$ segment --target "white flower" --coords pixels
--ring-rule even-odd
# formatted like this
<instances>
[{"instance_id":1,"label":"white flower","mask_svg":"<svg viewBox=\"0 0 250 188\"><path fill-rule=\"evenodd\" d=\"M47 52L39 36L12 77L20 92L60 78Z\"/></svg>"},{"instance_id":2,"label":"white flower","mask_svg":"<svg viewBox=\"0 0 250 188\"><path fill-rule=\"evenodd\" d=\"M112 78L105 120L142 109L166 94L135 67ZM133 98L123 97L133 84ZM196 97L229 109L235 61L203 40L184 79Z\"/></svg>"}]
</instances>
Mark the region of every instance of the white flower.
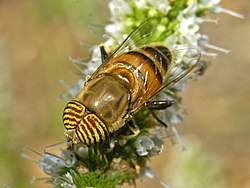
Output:
<instances>
[{"instance_id":1,"label":"white flower","mask_svg":"<svg viewBox=\"0 0 250 188\"><path fill-rule=\"evenodd\" d=\"M148 150L151 150L154 146L154 142L149 137L145 136L141 136L137 139L136 144L136 148L138 155L143 156L148 155Z\"/></svg>"},{"instance_id":2,"label":"white flower","mask_svg":"<svg viewBox=\"0 0 250 188\"><path fill-rule=\"evenodd\" d=\"M221 0L202 0L199 2L200 6L203 6L207 8L212 9L215 7L217 7ZM197 0L191 0L192 2Z\"/></svg>"},{"instance_id":3,"label":"white flower","mask_svg":"<svg viewBox=\"0 0 250 188\"><path fill-rule=\"evenodd\" d=\"M39 165L40 168L46 173L53 176L57 176L65 168L70 168L74 166L76 164L77 160L75 156L72 152L71 150L66 149L62 149L61 152L61 156L57 156L57 155L51 153L45 152L41 154L30 148L26 146L25 148L24 146L24 150L28 150L34 154L40 156L40 160L38 161L37 161L28 155L24 154L21 154L22 157L32 161L33 162Z\"/></svg>"},{"instance_id":4,"label":"white flower","mask_svg":"<svg viewBox=\"0 0 250 188\"><path fill-rule=\"evenodd\" d=\"M169 1L167 0L134 0L133 2L137 8L142 10L145 9L152 9L152 7L157 10L158 10L165 14L170 10L171 6L169 6Z\"/></svg>"},{"instance_id":5,"label":"white flower","mask_svg":"<svg viewBox=\"0 0 250 188\"><path fill-rule=\"evenodd\" d=\"M62 156L58 156L50 153L45 153L41 155L41 158L39 162L39 167L46 173L51 175L55 175L62 171L64 167L68 168L73 167L77 161L76 158L72 152L73 151L67 150L61 150L62 154Z\"/></svg>"},{"instance_id":6,"label":"white flower","mask_svg":"<svg viewBox=\"0 0 250 188\"><path fill-rule=\"evenodd\" d=\"M61 186L64 188L77 188L77 187L74 183L72 175L71 175L68 171L65 175L64 181L66 182L61 183Z\"/></svg>"},{"instance_id":7,"label":"white flower","mask_svg":"<svg viewBox=\"0 0 250 188\"><path fill-rule=\"evenodd\" d=\"M145 0L134 0L135 5L140 9L144 9L147 8L147 1Z\"/></svg>"},{"instance_id":8,"label":"white flower","mask_svg":"<svg viewBox=\"0 0 250 188\"><path fill-rule=\"evenodd\" d=\"M110 11L112 16L111 19L112 21L119 20L126 14L132 13L131 12L131 7L127 1L121 0L111 0L108 6L109 6Z\"/></svg>"},{"instance_id":9,"label":"white flower","mask_svg":"<svg viewBox=\"0 0 250 188\"><path fill-rule=\"evenodd\" d=\"M163 2L158 4L158 8L163 14L167 14L168 12L171 8L171 5L170 7L168 1L164 2L166 3Z\"/></svg>"},{"instance_id":10,"label":"white flower","mask_svg":"<svg viewBox=\"0 0 250 188\"><path fill-rule=\"evenodd\" d=\"M156 177L151 169L152 168L146 167L142 169L140 173L140 178L143 183L144 181L144 176L147 176L148 178L156 180L162 187L166 188L170 188L169 186L157 177Z\"/></svg>"},{"instance_id":11,"label":"white flower","mask_svg":"<svg viewBox=\"0 0 250 188\"><path fill-rule=\"evenodd\" d=\"M102 62L101 61L101 57L100 46L96 45L98 46L93 46L91 49L91 59L87 64L86 70L85 68L84 70L84 74L89 76L99 67Z\"/></svg>"},{"instance_id":12,"label":"white flower","mask_svg":"<svg viewBox=\"0 0 250 188\"><path fill-rule=\"evenodd\" d=\"M110 34L112 36L115 34L120 32L123 31L124 27L124 25L120 22L114 22L113 24L109 24L105 26L105 28L106 32Z\"/></svg>"},{"instance_id":13,"label":"white flower","mask_svg":"<svg viewBox=\"0 0 250 188\"><path fill-rule=\"evenodd\" d=\"M138 155L143 156L150 155L150 156L158 154L162 151L163 147L163 143L161 138L160 140L157 135L151 135L151 137L147 136L139 136L136 141L136 150L138 154ZM158 132L156 133L158 134Z\"/></svg>"}]
</instances>

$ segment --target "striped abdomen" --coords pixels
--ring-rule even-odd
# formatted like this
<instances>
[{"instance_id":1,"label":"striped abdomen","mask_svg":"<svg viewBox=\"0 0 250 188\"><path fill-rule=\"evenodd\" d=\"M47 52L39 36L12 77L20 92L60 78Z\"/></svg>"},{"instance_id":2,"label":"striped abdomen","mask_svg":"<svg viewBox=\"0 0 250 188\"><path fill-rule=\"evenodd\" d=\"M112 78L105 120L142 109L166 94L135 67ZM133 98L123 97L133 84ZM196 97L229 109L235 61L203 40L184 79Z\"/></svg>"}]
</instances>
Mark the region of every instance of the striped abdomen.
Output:
<instances>
[{"instance_id":1,"label":"striped abdomen","mask_svg":"<svg viewBox=\"0 0 250 188\"><path fill-rule=\"evenodd\" d=\"M84 143L89 146L92 145L96 145L94 144L100 143L108 139L109 135L109 134L108 130L106 126L95 114L89 113L87 111L84 105L79 102L76 100L71 100L67 105L64 110L63 117L63 121L64 125L67 130L74 130L75 134L77 134L73 136L78 140Z\"/></svg>"},{"instance_id":2,"label":"striped abdomen","mask_svg":"<svg viewBox=\"0 0 250 188\"><path fill-rule=\"evenodd\" d=\"M144 101L146 101L155 95L155 92L159 89L162 84L166 74L169 68L172 58L171 54L168 48L167 48L163 46L158 46L152 47L148 46L134 51L129 52L125 55L131 56L130 58L134 58L138 59L135 61L131 61L131 63L135 68L136 66L136 71L140 71L143 76L143 84L145 88L145 92L143 95Z\"/></svg>"},{"instance_id":3,"label":"striped abdomen","mask_svg":"<svg viewBox=\"0 0 250 188\"><path fill-rule=\"evenodd\" d=\"M134 106L138 106L141 103L145 102L155 95L157 91L161 86L172 61L172 57L171 53L169 49L163 46L148 46L130 51L110 60L103 65L100 69L97 70L92 78L98 77L101 74L107 74L117 78L121 82L126 86L131 95L131 99L130 103ZM138 103L137 105L134 103Z\"/></svg>"}]
</instances>

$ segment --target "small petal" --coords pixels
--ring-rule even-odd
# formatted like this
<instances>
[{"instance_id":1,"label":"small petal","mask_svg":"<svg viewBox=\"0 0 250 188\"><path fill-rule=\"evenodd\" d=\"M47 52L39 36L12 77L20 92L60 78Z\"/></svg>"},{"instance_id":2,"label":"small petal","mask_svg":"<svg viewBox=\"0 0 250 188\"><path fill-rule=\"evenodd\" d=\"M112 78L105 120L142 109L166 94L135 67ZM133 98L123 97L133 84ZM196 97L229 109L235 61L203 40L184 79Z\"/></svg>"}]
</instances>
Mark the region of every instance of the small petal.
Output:
<instances>
[{"instance_id":1,"label":"small petal","mask_svg":"<svg viewBox=\"0 0 250 188\"><path fill-rule=\"evenodd\" d=\"M138 155L143 156L149 155L148 154L148 150L151 150L154 145L154 142L149 137L145 136L140 136L136 141L136 150L138 154Z\"/></svg>"},{"instance_id":2,"label":"small petal","mask_svg":"<svg viewBox=\"0 0 250 188\"><path fill-rule=\"evenodd\" d=\"M144 180L144 176L147 176L148 178L156 180L157 182L161 184L162 187L167 188L171 188L161 180L155 176L151 168L147 167L146 167L144 168L143 169L140 174L140 177L142 181Z\"/></svg>"},{"instance_id":3,"label":"small petal","mask_svg":"<svg viewBox=\"0 0 250 188\"><path fill-rule=\"evenodd\" d=\"M171 128L178 142L181 147L181 148L184 152L185 149L185 146L177 130L175 126L171 126Z\"/></svg>"},{"instance_id":4,"label":"small petal","mask_svg":"<svg viewBox=\"0 0 250 188\"><path fill-rule=\"evenodd\" d=\"M224 8L220 6L217 6L212 10L216 13L225 13L238 18L243 19L245 18L244 15L238 13L234 11Z\"/></svg>"}]
</instances>

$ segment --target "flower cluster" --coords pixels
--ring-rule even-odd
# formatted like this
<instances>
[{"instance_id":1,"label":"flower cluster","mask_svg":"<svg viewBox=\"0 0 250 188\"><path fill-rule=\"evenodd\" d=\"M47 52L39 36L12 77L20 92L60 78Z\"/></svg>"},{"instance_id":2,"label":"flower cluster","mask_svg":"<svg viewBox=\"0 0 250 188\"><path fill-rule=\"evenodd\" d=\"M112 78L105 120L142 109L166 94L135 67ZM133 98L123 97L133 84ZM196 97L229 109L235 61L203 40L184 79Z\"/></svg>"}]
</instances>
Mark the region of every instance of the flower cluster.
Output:
<instances>
[{"instance_id":1,"label":"flower cluster","mask_svg":"<svg viewBox=\"0 0 250 188\"><path fill-rule=\"evenodd\" d=\"M66 149L62 150L61 157L46 153L42 154L38 165L51 177L51 181L57 187L85 187L103 187L118 187L124 183L134 183L135 179L140 177L142 180L145 175L149 177L155 177L147 166L147 160L151 157L157 155L162 152L165 138L174 139L171 135L175 135L176 140L184 147L175 125L182 122L183 109L180 103L181 99L176 93L185 91L187 78L195 78L203 73L206 67L204 62L199 58L200 54L213 57L217 55L214 51L207 51L210 49L227 53L229 51L223 48L209 44L209 36L199 33L200 25L205 22L217 23L217 20L210 19L205 17L205 13L209 11L215 13L225 12L237 17L242 17L241 15L223 8L219 4L220 0L122 0L110 0L109 7L111 14L111 23L105 26L104 42L103 45L105 49L111 52L139 25L145 21L153 17L158 18L157 31L152 42L160 43L170 48L173 53L174 61L174 65L171 69L170 77L174 77L182 72L186 71L195 64L198 69L179 81L166 88L163 92L163 97L175 101L175 104L161 113L162 119L171 129L167 129L152 117L147 109L143 109L136 114L134 118L135 123L140 132L135 136L126 125L117 131L115 139L115 144L111 150L107 144L101 147L97 146L87 147L81 144L69 144ZM81 70L85 76L90 75L96 70L101 63L101 54L98 45L91 48L91 57L89 61L84 62L72 60L73 63L82 64L85 68ZM69 99L75 98L83 86L84 80L80 78L73 87L68 87L68 93L63 97ZM163 187L169 187L159 180L158 180ZM182 67L180 64L187 65Z\"/></svg>"}]
</instances>

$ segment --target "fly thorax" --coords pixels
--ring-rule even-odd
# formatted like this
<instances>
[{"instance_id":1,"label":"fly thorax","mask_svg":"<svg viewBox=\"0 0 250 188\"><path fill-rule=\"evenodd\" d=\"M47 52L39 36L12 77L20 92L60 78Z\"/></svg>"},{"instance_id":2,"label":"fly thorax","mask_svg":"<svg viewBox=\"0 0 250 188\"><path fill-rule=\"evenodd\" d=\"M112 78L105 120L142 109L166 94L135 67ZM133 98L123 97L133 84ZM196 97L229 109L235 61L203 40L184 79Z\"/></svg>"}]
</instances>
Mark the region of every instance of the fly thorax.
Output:
<instances>
[{"instance_id":1,"label":"fly thorax","mask_svg":"<svg viewBox=\"0 0 250 188\"><path fill-rule=\"evenodd\" d=\"M113 69L111 73L110 73L112 76L117 78L117 80L123 84L121 85L124 85L131 95L130 94L131 99L130 100L132 104L138 97L138 96L142 94L142 91L144 87L143 83L143 77L137 69L136 69L130 65L124 66L124 65L114 69ZM124 64L124 62L122 63Z\"/></svg>"},{"instance_id":2,"label":"fly thorax","mask_svg":"<svg viewBox=\"0 0 250 188\"><path fill-rule=\"evenodd\" d=\"M109 132L113 132L124 125L123 120L122 120L126 113L130 102L130 95L127 88L115 77L111 76L104 75L89 81L82 90L77 97L79 101L83 104L92 112L106 124ZM112 126L115 124L117 126Z\"/></svg>"}]
</instances>

